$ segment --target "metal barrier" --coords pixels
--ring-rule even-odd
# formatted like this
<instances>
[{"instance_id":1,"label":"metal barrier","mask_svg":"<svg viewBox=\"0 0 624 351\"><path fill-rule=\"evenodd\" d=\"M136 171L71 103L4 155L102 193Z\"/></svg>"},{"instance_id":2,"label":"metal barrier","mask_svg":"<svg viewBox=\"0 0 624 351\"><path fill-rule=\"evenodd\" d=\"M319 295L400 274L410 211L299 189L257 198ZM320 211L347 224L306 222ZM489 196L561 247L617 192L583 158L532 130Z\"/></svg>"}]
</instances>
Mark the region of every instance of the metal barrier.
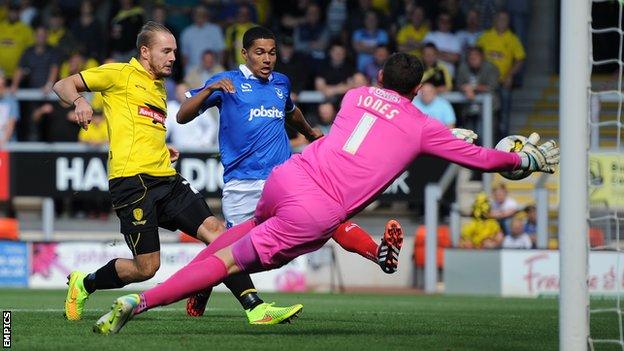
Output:
<instances>
[{"instance_id":1,"label":"metal barrier","mask_svg":"<svg viewBox=\"0 0 624 351\"><path fill-rule=\"evenodd\" d=\"M440 199L446 191L451 182L455 179L460 170L459 166L452 164L447 169L438 183L428 183L425 189L425 221L426 231L425 264L425 292L434 294L437 290L437 282L438 278L437 269L437 231L439 219L438 211ZM475 98L475 102L482 104L482 120L483 126L482 145L486 147L493 147L493 121L492 98L492 94L480 94ZM460 217L458 205L455 202L451 207L451 218L450 222L451 226L451 236L453 239L453 244L456 246L459 240L460 224ZM460 92L453 92L440 95L453 103L465 103L469 101ZM482 179L483 185L483 189L490 189L492 180L492 174L484 173Z\"/></svg>"}]
</instances>

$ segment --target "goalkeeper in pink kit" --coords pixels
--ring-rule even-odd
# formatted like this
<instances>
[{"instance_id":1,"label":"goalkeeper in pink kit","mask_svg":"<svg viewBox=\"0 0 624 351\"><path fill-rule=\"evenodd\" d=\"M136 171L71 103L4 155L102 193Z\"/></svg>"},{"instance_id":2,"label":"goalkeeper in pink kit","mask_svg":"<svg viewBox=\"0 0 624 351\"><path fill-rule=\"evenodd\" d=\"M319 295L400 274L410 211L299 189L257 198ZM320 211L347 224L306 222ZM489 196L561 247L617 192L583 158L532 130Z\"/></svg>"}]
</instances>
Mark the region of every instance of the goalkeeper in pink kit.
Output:
<instances>
[{"instance_id":1,"label":"goalkeeper in pink kit","mask_svg":"<svg viewBox=\"0 0 624 351\"><path fill-rule=\"evenodd\" d=\"M329 134L308 146L305 150L274 169L268 178L256 210L254 219L233 227L210 244L190 263L161 284L140 294L125 295L115 301L110 312L101 317L94 327L94 331L106 334L118 332L132 316L152 308L173 303L201 290L217 285L229 275L243 271L251 273L277 268L299 256L319 249L330 239L334 230L343 222L356 214L373 200L421 154L433 155L470 168L486 171L508 171L522 169L552 173L559 161L559 150L551 140L539 146L528 142L520 152L507 152L479 147L456 138L444 125L420 112L411 102L418 91L423 72L423 65L415 56L399 53L391 56L379 73L379 83L384 88L365 87L349 90L342 101L342 105Z\"/></svg>"}]
</instances>

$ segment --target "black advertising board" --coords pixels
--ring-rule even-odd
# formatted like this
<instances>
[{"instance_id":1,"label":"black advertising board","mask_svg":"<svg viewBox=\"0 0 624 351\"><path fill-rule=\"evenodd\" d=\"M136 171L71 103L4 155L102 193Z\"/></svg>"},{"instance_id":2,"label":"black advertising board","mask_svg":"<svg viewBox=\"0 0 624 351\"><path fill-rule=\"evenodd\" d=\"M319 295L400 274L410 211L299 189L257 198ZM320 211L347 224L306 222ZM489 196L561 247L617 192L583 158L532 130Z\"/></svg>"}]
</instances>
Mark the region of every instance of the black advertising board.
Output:
<instances>
[{"instance_id":1,"label":"black advertising board","mask_svg":"<svg viewBox=\"0 0 624 351\"><path fill-rule=\"evenodd\" d=\"M107 192L108 188L106 152L64 151L13 151L9 153L10 165L10 187L12 196L66 196L79 193ZM381 197L385 200L409 200L419 202L423 200L424 186L429 182L437 182L450 163L433 157L421 157L415 162L391 184ZM175 165L177 170L196 189L207 197L217 198L221 196L223 168L216 153L182 152L180 158Z\"/></svg>"}]
</instances>

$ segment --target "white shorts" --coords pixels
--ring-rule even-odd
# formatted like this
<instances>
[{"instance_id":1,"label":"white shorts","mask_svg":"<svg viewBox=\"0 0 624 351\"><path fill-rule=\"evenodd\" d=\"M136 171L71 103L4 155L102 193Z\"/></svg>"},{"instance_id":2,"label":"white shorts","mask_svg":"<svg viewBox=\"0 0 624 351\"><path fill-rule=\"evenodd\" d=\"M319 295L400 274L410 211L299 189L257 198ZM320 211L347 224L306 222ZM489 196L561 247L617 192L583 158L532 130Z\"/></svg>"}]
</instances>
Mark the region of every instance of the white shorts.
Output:
<instances>
[{"instance_id":1,"label":"white shorts","mask_svg":"<svg viewBox=\"0 0 624 351\"><path fill-rule=\"evenodd\" d=\"M265 180L231 180L224 185L222 201L222 209L226 222L228 228L253 218L255 210L265 184Z\"/></svg>"}]
</instances>

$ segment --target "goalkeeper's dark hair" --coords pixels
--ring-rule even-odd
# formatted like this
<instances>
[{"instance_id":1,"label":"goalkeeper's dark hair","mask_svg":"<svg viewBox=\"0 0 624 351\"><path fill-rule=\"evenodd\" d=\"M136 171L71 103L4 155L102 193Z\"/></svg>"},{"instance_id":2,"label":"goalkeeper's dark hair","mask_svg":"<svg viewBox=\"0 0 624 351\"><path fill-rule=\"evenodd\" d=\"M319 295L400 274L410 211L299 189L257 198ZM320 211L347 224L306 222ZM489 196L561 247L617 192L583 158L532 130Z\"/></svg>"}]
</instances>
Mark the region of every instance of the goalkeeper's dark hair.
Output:
<instances>
[{"instance_id":1,"label":"goalkeeper's dark hair","mask_svg":"<svg viewBox=\"0 0 624 351\"><path fill-rule=\"evenodd\" d=\"M254 41L258 39L270 39L277 40L273 32L267 28L261 26L257 26L251 28L244 33L243 38L243 48L247 50L252 46Z\"/></svg>"},{"instance_id":2,"label":"goalkeeper's dark hair","mask_svg":"<svg viewBox=\"0 0 624 351\"><path fill-rule=\"evenodd\" d=\"M423 62L415 56L405 53L395 53L388 58L383 67L383 87L397 92L401 94L410 94L421 82L424 70Z\"/></svg>"},{"instance_id":3,"label":"goalkeeper's dark hair","mask_svg":"<svg viewBox=\"0 0 624 351\"><path fill-rule=\"evenodd\" d=\"M136 48L139 53L142 46L150 47L154 39L155 33L160 32L169 33L167 34L172 34L170 30L165 26L157 22L153 21L148 21L142 26L141 30L137 36L136 44Z\"/></svg>"}]
</instances>

